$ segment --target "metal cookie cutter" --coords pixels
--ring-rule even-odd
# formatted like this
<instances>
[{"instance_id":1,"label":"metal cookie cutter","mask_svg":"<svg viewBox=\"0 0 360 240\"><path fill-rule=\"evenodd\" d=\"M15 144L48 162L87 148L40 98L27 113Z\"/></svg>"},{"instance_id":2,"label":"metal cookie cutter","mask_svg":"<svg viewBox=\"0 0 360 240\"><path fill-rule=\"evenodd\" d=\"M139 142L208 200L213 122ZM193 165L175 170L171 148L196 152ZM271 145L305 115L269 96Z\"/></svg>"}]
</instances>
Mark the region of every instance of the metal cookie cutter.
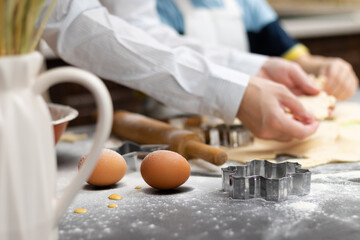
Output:
<instances>
[{"instance_id":1,"label":"metal cookie cutter","mask_svg":"<svg viewBox=\"0 0 360 240\"><path fill-rule=\"evenodd\" d=\"M246 129L243 125L239 124L225 125L227 124L214 125L216 126L207 125L203 127L204 136L205 138L205 142L210 145L219 147L219 145L233 148L247 145L253 142L253 136L250 131Z\"/></svg>"},{"instance_id":2,"label":"metal cookie cutter","mask_svg":"<svg viewBox=\"0 0 360 240\"><path fill-rule=\"evenodd\" d=\"M142 159L148 154L151 152L158 150L163 150L168 148L168 145L140 145L130 141L125 141L120 147L111 149L117 152L123 156L127 164L128 169L131 170L135 171L139 169L139 166L138 159Z\"/></svg>"},{"instance_id":3,"label":"metal cookie cutter","mask_svg":"<svg viewBox=\"0 0 360 240\"><path fill-rule=\"evenodd\" d=\"M307 169L301 169L301 164L289 162L274 163L264 160L254 160L243 166L230 166L226 168L222 168L222 187L223 191L228 192L230 197L234 199L239 199L262 198L269 201L281 201L286 200L289 195L305 195L310 192L311 172Z\"/></svg>"}]
</instances>

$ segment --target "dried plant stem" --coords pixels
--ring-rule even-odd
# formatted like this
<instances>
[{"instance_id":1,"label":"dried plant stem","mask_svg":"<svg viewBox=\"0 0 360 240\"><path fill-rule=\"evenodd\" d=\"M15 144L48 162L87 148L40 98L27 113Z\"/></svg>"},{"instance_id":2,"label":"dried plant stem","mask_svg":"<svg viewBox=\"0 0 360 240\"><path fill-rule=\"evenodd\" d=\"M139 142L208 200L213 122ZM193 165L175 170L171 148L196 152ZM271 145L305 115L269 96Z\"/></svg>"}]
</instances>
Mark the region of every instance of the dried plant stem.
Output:
<instances>
[{"instance_id":1,"label":"dried plant stem","mask_svg":"<svg viewBox=\"0 0 360 240\"><path fill-rule=\"evenodd\" d=\"M23 25L24 17L25 5L26 5L25 1L21 0L18 0L18 4L16 12L15 20L14 39L15 50L17 53L20 52L21 46L21 40L23 32Z\"/></svg>"},{"instance_id":2,"label":"dried plant stem","mask_svg":"<svg viewBox=\"0 0 360 240\"><path fill-rule=\"evenodd\" d=\"M5 11L5 41L6 53L10 55L15 53L13 52L15 52L13 48L13 31L12 33L13 27L13 21L14 13L16 5L15 6L15 1L8 1L6 2Z\"/></svg>"},{"instance_id":3,"label":"dried plant stem","mask_svg":"<svg viewBox=\"0 0 360 240\"><path fill-rule=\"evenodd\" d=\"M5 37L5 26L4 24L0 24L0 56L6 54L6 50ZM5 23L5 8L6 0L0 0L0 21L4 23Z\"/></svg>"},{"instance_id":4,"label":"dried plant stem","mask_svg":"<svg viewBox=\"0 0 360 240\"><path fill-rule=\"evenodd\" d=\"M36 15L35 17L37 5L39 1L37 0L27 0L26 8L25 13L26 11L26 17L24 20L24 27L25 25L20 52L22 54L27 53L29 48L29 45L31 40L32 34L36 26Z\"/></svg>"},{"instance_id":5,"label":"dried plant stem","mask_svg":"<svg viewBox=\"0 0 360 240\"><path fill-rule=\"evenodd\" d=\"M45 28L46 24L48 21L56 5L57 1L58 0L53 0L51 3L51 4L47 10L43 19L36 34L31 46L30 47L30 51L34 51L36 47L40 40L42 34Z\"/></svg>"},{"instance_id":6,"label":"dried plant stem","mask_svg":"<svg viewBox=\"0 0 360 240\"><path fill-rule=\"evenodd\" d=\"M45 4L47 0L0 0L0 56L8 55L23 54L34 51L39 41L47 23L58 0L49 0L49 8L42 14ZM42 15L44 17L40 19Z\"/></svg>"}]
</instances>

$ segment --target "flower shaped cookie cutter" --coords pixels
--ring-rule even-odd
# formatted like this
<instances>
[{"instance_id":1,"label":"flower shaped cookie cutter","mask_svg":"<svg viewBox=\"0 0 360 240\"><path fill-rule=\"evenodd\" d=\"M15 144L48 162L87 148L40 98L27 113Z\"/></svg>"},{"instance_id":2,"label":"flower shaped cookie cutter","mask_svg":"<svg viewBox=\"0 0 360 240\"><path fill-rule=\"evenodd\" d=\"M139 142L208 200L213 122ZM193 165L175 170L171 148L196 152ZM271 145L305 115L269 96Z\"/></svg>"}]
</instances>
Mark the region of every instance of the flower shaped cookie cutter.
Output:
<instances>
[{"instance_id":1,"label":"flower shaped cookie cutter","mask_svg":"<svg viewBox=\"0 0 360 240\"><path fill-rule=\"evenodd\" d=\"M233 199L241 199L262 198L269 201L282 201L287 199L289 195L304 195L309 194L310 190L311 176L311 172L307 169L302 169L300 164L291 162L273 163L266 160L252 160L244 166L230 166L222 169L222 187L223 191L228 192L230 197Z\"/></svg>"}]
</instances>

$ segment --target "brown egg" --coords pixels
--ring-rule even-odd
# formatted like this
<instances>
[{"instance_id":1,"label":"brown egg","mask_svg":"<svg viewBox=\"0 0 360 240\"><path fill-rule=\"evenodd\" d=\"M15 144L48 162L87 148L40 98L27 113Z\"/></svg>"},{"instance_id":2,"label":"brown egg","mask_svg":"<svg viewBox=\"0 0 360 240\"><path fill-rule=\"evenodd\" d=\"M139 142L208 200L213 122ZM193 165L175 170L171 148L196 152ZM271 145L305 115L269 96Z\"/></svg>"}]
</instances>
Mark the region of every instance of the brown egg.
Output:
<instances>
[{"instance_id":1,"label":"brown egg","mask_svg":"<svg viewBox=\"0 0 360 240\"><path fill-rule=\"evenodd\" d=\"M151 187L159 189L170 189L178 187L187 181L190 175L191 169L189 164L185 158L178 153L166 150L159 150L151 153L146 156L142 162L140 170L141 170L141 174L146 183L150 185Z\"/></svg>"},{"instance_id":2,"label":"brown egg","mask_svg":"<svg viewBox=\"0 0 360 240\"><path fill-rule=\"evenodd\" d=\"M86 182L90 184L96 186L108 186L116 183L122 179L126 173L127 167L125 160L121 155L114 151L109 149L103 149L101 154L95 167L90 177ZM80 169L85 160L86 162L87 155L84 155L80 160L78 165L78 169Z\"/></svg>"}]
</instances>

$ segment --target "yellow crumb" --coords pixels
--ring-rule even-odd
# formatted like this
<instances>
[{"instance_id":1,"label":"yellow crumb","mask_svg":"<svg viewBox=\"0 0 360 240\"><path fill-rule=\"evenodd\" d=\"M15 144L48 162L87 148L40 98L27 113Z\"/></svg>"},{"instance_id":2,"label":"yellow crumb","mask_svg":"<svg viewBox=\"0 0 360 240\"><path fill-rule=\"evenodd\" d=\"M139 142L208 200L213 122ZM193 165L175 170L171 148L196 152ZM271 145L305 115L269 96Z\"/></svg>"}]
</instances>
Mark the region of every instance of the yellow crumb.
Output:
<instances>
[{"instance_id":1,"label":"yellow crumb","mask_svg":"<svg viewBox=\"0 0 360 240\"><path fill-rule=\"evenodd\" d=\"M141 186L136 186L135 189L141 189Z\"/></svg>"},{"instance_id":2,"label":"yellow crumb","mask_svg":"<svg viewBox=\"0 0 360 240\"><path fill-rule=\"evenodd\" d=\"M112 203L108 205L108 208L116 208L119 206L117 204L113 203Z\"/></svg>"},{"instance_id":3,"label":"yellow crumb","mask_svg":"<svg viewBox=\"0 0 360 240\"><path fill-rule=\"evenodd\" d=\"M108 198L112 200L121 200L122 198L123 197L117 194L111 194Z\"/></svg>"},{"instance_id":4,"label":"yellow crumb","mask_svg":"<svg viewBox=\"0 0 360 240\"><path fill-rule=\"evenodd\" d=\"M74 213L83 214L88 212L88 210L83 208L77 208L79 209L75 209L74 212Z\"/></svg>"}]
</instances>

